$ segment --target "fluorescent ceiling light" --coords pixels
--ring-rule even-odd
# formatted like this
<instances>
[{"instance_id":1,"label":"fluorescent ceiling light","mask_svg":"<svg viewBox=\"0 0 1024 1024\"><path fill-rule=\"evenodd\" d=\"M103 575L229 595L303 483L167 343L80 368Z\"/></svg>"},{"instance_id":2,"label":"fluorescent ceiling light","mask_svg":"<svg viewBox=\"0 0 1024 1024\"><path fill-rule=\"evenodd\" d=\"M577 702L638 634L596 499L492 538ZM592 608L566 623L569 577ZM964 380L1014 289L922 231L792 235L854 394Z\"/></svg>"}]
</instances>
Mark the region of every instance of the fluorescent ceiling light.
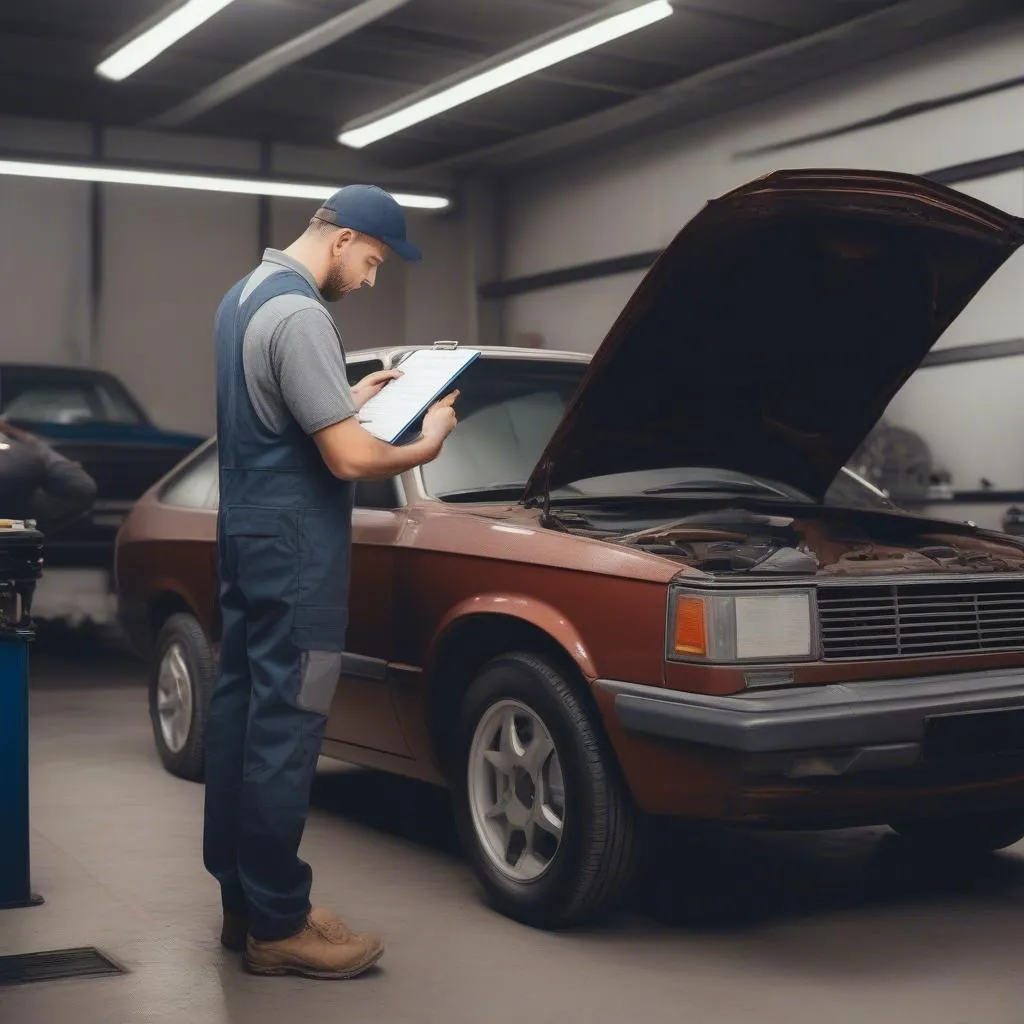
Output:
<instances>
[{"instance_id":1,"label":"fluorescent ceiling light","mask_svg":"<svg viewBox=\"0 0 1024 1024\"><path fill-rule=\"evenodd\" d=\"M95 70L99 75L115 81L121 81L132 74L229 5L235 0L189 0L141 32L98 65Z\"/></svg>"},{"instance_id":2,"label":"fluorescent ceiling light","mask_svg":"<svg viewBox=\"0 0 1024 1024\"><path fill-rule=\"evenodd\" d=\"M520 79L655 23L671 15L674 10L669 0L654 0L606 17L601 20L509 59L425 98L410 103L382 116L369 115L351 123L337 138L340 143L353 148L361 148Z\"/></svg>"},{"instance_id":3,"label":"fluorescent ceiling light","mask_svg":"<svg viewBox=\"0 0 1024 1024\"><path fill-rule=\"evenodd\" d=\"M202 175L79 164L63 164L1 159L0 164L0 175L113 184L155 186L237 194L260 195L321 201L332 195L338 186ZM407 208L438 210L447 208L451 203L446 197L426 194L392 193L398 203Z\"/></svg>"}]
</instances>

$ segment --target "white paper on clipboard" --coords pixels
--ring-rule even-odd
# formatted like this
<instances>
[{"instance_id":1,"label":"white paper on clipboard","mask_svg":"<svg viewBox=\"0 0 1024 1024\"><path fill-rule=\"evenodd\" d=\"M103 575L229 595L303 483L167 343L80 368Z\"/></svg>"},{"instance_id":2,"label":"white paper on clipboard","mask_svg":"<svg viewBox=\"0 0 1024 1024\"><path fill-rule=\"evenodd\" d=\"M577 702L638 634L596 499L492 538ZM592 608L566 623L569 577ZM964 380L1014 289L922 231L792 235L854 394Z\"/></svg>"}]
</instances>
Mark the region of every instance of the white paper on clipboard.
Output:
<instances>
[{"instance_id":1,"label":"white paper on clipboard","mask_svg":"<svg viewBox=\"0 0 1024 1024\"><path fill-rule=\"evenodd\" d=\"M359 413L359 421L366 430L381 440L392 444L437 400L449 392L454 381L481 353L477 350L428 349L415 351L397 366L404 376L390 382L363 406Z\"/></svg>"}]
</instances>

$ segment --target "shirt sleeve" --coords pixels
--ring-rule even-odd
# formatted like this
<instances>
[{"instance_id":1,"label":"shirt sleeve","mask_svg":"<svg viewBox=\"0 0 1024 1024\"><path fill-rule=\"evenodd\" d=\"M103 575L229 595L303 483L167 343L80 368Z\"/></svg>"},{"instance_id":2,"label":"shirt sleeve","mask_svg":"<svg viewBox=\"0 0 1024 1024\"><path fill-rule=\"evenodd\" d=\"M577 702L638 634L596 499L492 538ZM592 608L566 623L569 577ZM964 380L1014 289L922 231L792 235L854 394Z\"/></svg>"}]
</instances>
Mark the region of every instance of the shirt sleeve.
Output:
<instances>
[{"instance_id":1,"label":"shirt sleeve","mask_svg":"<svg viewBox=\"0 0 1024 1024\"><path fill-rule=\"evenodd\" d=\"M272 339L270 356L272 372L277 382L283 402L304 432L311 434L349 418L358 411L348 381L345 359L337 329L326 310L317 306L294 311L282 321Z\"/></svg>"}]
</instances>

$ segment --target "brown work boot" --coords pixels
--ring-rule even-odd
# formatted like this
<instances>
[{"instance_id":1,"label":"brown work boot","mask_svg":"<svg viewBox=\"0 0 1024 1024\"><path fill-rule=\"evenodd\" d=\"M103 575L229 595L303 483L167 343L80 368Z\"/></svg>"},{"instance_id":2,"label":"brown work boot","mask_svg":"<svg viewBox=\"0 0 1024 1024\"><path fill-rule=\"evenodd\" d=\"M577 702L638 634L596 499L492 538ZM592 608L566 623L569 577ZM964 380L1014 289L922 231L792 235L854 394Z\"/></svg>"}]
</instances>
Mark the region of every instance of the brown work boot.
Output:
<instances>
[{"instance_id":1,"label":"brown work boot","mask_svg":"<svg viewBox=\"0 0 1024 1024\"><path fill-rule=\"evenodd\" d=\"M233 952L244 952L246 948L246 940L249 927L249 920L248 916L225 910L223 914L223 921L220 941L224 947Z\"/></svg>"},{"instance_id":2,"label":"brown work boot","mask_svg":"<svg viewBox=\"0 0 1024 1024\"><path fill-rule=\"evenodd\" d=\"M374 937L353 933L331 913L323 909L315 908L309 914L305 928L298 934L282 940L264 942L248 937L246 945L245 966L252 973L263 975L296 974L317 979L349 979L360 975L378 962L384 951L383 943Z\"/></svg>"}]
</instances>

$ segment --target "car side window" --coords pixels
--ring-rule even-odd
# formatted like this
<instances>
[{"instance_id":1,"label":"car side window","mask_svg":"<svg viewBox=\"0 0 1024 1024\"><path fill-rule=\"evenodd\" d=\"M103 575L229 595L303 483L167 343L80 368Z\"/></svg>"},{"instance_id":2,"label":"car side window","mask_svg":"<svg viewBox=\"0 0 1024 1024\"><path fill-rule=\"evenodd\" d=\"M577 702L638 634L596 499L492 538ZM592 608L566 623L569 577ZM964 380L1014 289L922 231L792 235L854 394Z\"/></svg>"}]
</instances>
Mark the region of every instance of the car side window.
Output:
<instances>
[{"instance_id":1,"label":"car side window","mask_svg":"<svg viewBox=\"0 0 1024 1024\"><path fill-rule=\"evenodd\" d=\"M364 359L348 361L346 366L349 385L353 386L360 380L369 374L383 369L383 364L381 360L377 359L369 360Z\"/></svg>"},{"instance_id":2,"label":"car side window","mask_svg":"<svg viewBox=\"0 0 1024 1024\"><path fill-rule=\"evenodd\" d=\"M358 481L355 490L355 507L360 508L388 510L393 509L399 506L397 481L394 477L385 479ZM383 369L383 363L379 360L353 359L347 363L347 375L351 387L369 374Z\"/></svg>"},{"instance_id":3,"label":"car side window","mask_svg":"<svg viewBox=\"0 0 1024 1024\"><path fill-rule=\"evenodd\" d=\"M397 483L394 477L385 479L357 481L355 491L355 506L358 508L390 510L399 506Z\"/></svg>"},{"instance_id":4,"label":"car side window","mask_svg":"<svg viewBox=\"0 0 1024 1024\"><path fill-rule=\"evenodd\" d=\"M216 444L212 444L187 466L165 486L160 496L161 503L184 508L205 509L217 508L219 495L218 465Z\"/></svg>"}]
</instances>

